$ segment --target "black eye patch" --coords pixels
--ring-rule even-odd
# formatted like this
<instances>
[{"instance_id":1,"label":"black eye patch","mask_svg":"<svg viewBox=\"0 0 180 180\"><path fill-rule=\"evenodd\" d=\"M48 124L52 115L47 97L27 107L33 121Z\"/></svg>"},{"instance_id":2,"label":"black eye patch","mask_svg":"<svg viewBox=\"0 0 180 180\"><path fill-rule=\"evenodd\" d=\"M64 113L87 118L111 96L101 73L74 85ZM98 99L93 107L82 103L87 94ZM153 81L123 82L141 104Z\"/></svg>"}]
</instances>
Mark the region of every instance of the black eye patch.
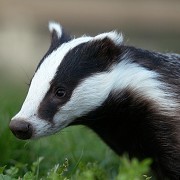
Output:
<instances>
[{"instance_id":1,"label":"black eye patch","mask_svg":"<svg viewBox=\"0 0 180 180\"><path fill-rule=\"evenodd\" d=\"M58 109L58 108L57 104L50 101L46 101L48 100L44 101L42 101L44 102L40 104L38 111L38 115L40 118L48 121L51 122Z\"/></svg>"},{"instance_id":2,"label":"black eye patch","mask_svg":"<svg viewBox=\"0 0 180 180\"><path fill-rule=\"evenodd\" d=\"M50 122L52 122L54 116L63 104L65 104L69 99L68 92L66 92L64 88L58 88L54 90L55 89L51 88L50 89L40 104L38 110L38 116L42 119L46 120Z\"/></svg>"}]
</instances>

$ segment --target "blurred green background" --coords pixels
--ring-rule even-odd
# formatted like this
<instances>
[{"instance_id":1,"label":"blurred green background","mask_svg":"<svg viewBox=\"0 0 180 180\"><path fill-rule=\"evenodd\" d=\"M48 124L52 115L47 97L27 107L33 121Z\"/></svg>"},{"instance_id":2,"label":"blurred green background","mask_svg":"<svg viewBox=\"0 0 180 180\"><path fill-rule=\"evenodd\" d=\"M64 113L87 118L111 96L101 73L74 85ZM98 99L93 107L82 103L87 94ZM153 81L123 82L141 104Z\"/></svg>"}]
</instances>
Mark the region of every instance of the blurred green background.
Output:
<instances>
[{"instance_id":1,"label":"blurred green background","mask_svg":"<svg viewBox=\"0 0 180 180\"><path fill-rule=\"evenodd\" d=\"M19 109L25 97L28 88L28 84L39 61L47 50L50 44L50 35L48 31L48 22L54 20L59 22L63 25L65 29L73 35L78 36L85 34L92 35L107 31L116 30L123 33L125 39L125 43L131 45L157 51L180 53L179 45L180 33L180 0L153 0L149 1L143 0L84 0L11 0L0 0L0 125L0 166L18 164L19 167L23 166L23 173L27 170L24 164L34 162L37 158L41 156L45 157L44 163L40 166L46 170L55 164L63 162L66 156L72 165L70 169L76 168L79 161L88 162L97 162L109 173L109 177L114 177L118 170L119 164L119 157L114 154L92 131L82 126L76 127L70 127L55 135L37 140L25 142L16 139L10 132L8 128L8 124L10 119Z\"/></svg>"},{"instance_id":2,"label":"blurred green background","mask_svg":"<svg viewBox=\"0 0 180 180\"><path fill-rule=\"evenodd\" d=\"M180 0L124 0L73 0L4 0L0 0L0 63L1 69L8 65L8 75L12 70L19 74L24 75L24 70L30 77L38 62L44 54L49 46L50 40L50 36L48 30L48 21L53 20L60 22L64 27L68 31L73 35L79 36L83 34L95 35L95 34L116 29L124 34L126 43L144 48L166 52L180 52L178 44L179 44L180 34Z\"/></svg>"}]
</instances>

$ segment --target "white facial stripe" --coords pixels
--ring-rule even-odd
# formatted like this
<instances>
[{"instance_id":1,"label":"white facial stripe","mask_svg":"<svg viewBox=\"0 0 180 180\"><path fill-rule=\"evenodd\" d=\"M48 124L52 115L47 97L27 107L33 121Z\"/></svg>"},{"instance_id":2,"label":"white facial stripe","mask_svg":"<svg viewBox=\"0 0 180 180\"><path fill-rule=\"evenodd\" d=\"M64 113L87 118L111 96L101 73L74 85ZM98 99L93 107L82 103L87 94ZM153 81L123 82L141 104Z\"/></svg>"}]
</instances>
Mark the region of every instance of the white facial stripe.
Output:
<instances>
[{"instance_id":1,"label":"white facial stripe","mask_svg":"<svg viewBox=\"0 0 180 180\"><path fill-rule=\"evenodd\" d=\"M123 61L112 68L111 72L106 72L93 75L93 76L88 78L81 83L74 91L71 98L60 110L54 117L54 122L57 123L60 121L68 124L76 118L80 117L102 105L102 104L106 99L110 93L110 92L115 91L119 92L124 89L128 88L135 92L138 99L144 97L154 102L154 103L160 111L164 111L168 112L172 108L176 108L176 105L172 99L172 96L169 92L165 93L164 88L165 90L165 85L161 83L157 80L158 77L156 73L148 70L134 63L130 63Z\"/></svg>"},{"instance_id":2,"label":"white facial stripe","mask_svg":"<svg viewBox=\"0 0 180 180\"><path fill-rule=\"evenodd\" d=\"M65 55L72 49L77 46L83 43L90 41L93 37L84 37L76 39L75 39L67 43L65 43L56 50L51 53L43 62L35 74L33 78L26 98L20 111L12 120L16 118L27 117L27 118L33 116L37 114L38 107L43 99L45 95L48 91L50 87L50 83L54 77L56 73L57 69Z\"/></svg>"}]
</instances>

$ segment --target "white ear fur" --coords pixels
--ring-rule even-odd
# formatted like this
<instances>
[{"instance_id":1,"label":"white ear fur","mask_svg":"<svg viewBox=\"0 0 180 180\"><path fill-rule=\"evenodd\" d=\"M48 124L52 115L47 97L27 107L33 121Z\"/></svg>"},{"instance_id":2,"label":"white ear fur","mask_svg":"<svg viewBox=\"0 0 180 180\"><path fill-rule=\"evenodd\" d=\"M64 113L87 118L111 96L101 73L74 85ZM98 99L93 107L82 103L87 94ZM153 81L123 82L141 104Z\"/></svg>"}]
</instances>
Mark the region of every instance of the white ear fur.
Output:
<instances>
[{"instance_id":1,"label":"white ear fur","mask_svg":"<svg viewBox=\"0 0 180 180\"><path fill-rule=\"evenodd\" d=\"M110 31L112 32L103 33L96 36L95 35L95 39L101 39L108 38L112 40L116 45L122 44L123 40L123 35L122 34L117 32L118 31Z\"/></svg>"},{"instance_id":2,"label":"white ear fur","mask_svg":"<svg viewBox=\"0 0 180 180\"><path fill-rule=\"evenodd\" d=\"M53 32L54 31L55 31L59 39L62 35L62 27L59 23L51 21L50 23L49 21L49 30L52 34Z\"/></svg>"}]
</instances>

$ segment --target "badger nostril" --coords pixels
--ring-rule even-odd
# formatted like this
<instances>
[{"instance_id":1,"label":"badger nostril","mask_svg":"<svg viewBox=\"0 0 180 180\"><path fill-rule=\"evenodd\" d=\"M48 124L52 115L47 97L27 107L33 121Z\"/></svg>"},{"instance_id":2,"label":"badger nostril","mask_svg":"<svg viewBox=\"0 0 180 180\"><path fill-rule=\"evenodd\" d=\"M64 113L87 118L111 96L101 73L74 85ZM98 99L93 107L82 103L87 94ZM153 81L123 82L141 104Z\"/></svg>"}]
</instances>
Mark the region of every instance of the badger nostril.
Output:
<instances>
[{"instance_id":1,"label":"badger nostril","mask_svg":"<svg viewBox=\"0 0 180 180\"><path fill-rule=\"evenodd\" d=\"M26 139L30 139L32 135L33 130L32 129L32 125L30 123L23 120L17 119L13 120L12 120L9 125L10 128L12 132L17 138L24 139L24 140Z\"/></svg>"}]
</instances>

